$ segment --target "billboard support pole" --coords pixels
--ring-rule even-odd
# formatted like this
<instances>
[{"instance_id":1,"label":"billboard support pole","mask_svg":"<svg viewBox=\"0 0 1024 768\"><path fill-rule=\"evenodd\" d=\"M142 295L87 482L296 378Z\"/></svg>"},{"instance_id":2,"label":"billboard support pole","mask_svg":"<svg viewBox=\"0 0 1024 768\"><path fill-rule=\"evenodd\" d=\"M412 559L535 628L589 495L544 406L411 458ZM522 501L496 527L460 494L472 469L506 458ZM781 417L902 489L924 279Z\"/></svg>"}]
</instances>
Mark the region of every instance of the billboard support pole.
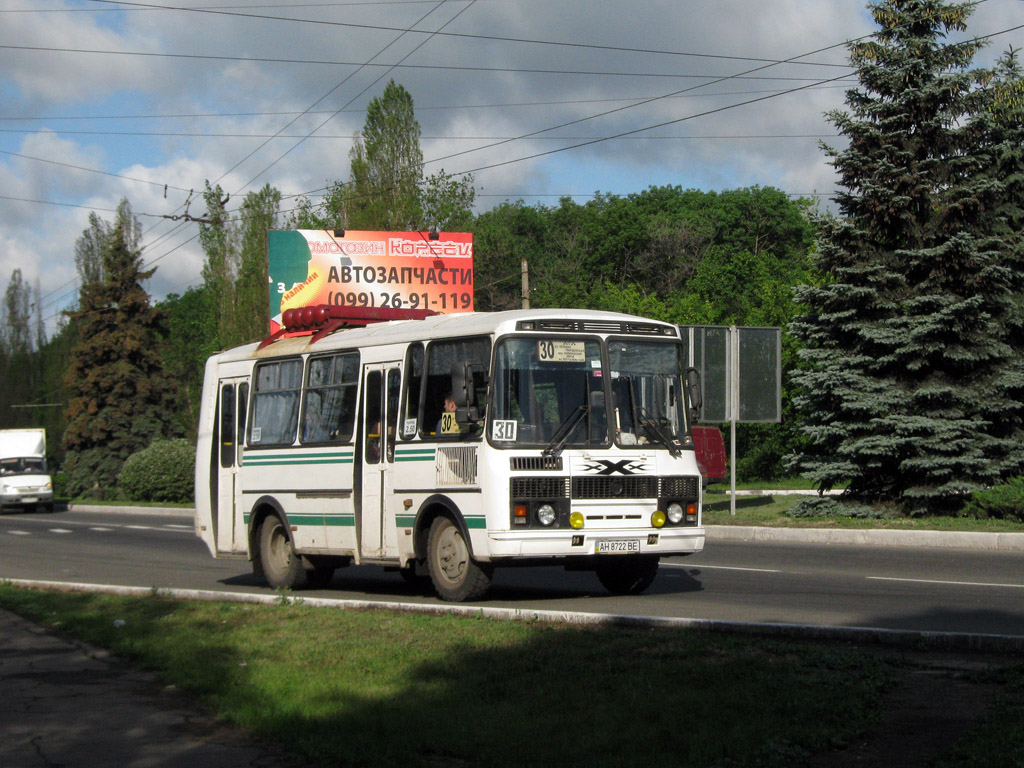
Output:
<instances>
[{"instance_id":1,"label":"billboard support pole","mask_svg":"<svg viewBox=\"0 0 1024 768\"><path fill-rule=\"evenodd\" d=\"M736 426L738 418L739 402L739 342L737 326L729 326L729 358L728 362L729 370L729 402L728 407L730 419L730 516L736 516L736 445L737 437Z\"/></svg>"}]
</instances>

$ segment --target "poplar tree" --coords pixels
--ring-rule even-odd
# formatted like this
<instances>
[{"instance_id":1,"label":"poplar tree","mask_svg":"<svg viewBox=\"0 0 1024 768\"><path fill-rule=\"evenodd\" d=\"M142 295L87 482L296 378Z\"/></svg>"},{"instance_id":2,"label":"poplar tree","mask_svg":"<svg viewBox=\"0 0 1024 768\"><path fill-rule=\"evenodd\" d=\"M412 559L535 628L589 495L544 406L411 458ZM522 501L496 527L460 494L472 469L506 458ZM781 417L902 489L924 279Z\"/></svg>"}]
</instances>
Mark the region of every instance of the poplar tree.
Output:
<instances>
[{"instance_id":1,"label":"poplar tree","mask_svg":"<svg viewBox=\"0 0 1024 768\"><path fill-rule=\"evenodd\" d=\"M130 246L136 236L119 221L110 231L101 248L103 280L82 286L79 309L70 315L77 328L77 340L71 351L65 378L69 396L64 437L69 494L77 495L96 487L105 490L115 487L119 470L129 456L148 445L155 438L171 435L177 406L172 380L162 369L157 342L161 332L160 313L152 307L143 283L156 269L143 270L140 252Z\"/></svg>"},{"instance_id":2,"label":"poplar tree","mask_svg":"<svg viewBox=\"0 0 1024 768\"><path fill-rule=\"evenodd\" d=\"M419 124L415 117L412 97L404 87L390 80L380 97L373 98L368 106L362 134L358 134L350 152L351 180L345 205L346 228L397 231L413 230L420 224L419 189L422 179L423 154L419 144L421 132Z\"/></svg>"},{"instance_id":3,"label":"poplar tree","mask_svg":"<svg viewBox=\"0 0 1024 768\"><path fill-rule=\"evenodd\" d=\"M229 198L218 185L213 187L207 182L203 197L207 207L207 213L200 225L200 241L207 257L202 268L203 288L206 295L206 320L211 349L204 352L232 347L260 339L269 333L268 267L267 262L267 231L277 226L281 193L269 185L245 196L236 219L230 216L226 207Z\"/></svg>"},{"instance_id":4,"label":"poplar tree","mask_svg":"<svg viewBox=\"0 0 1024 768\"><path fill-rule=\"evenodd\" d=\"M879 0L868 6L880 30L871 41L854 43L848 48L860 85L846 94L847 109L827 116L849 142L845 150L825 149L839 176L838 215L822 221L817 260L825 284L797 287L796 298L809 309L790 326L804 345L805 370L793 377L803 390L794 402L805 418L801 429L808 443L791 465L826 489L846 481L846 496L866 502L891 502L912 515L958 510L970 490L997 483L1021 468L1021 357L1013 336L1021 318L1021 293L1009 264L1005 241L995 235L997 211L1005 183L993 164L991 132L978 119L992 104L983 73L970 69L979 41L950 42L948 35L965 30L973 4L926 0Z\"/></svg>"}]
</instances>

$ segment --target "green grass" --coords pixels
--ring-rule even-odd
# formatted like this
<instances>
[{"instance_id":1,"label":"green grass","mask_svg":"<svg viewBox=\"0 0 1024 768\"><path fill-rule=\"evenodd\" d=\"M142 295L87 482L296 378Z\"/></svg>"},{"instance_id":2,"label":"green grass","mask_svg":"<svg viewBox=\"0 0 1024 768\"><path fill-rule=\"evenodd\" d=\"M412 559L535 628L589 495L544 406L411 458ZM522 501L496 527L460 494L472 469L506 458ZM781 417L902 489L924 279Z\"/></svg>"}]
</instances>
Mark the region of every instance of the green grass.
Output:
<instances>
[{"instance_id":1,"label":"green grass","mask_svg":"<svg viewBox=\"0 0 1024 768\"><path fill-rule=\"evenodd\" d=\"M735 516L730 513L730 498L728 488L714 487L704 498L704 523L711 525L731 525L789 527L838 528L962 531L997 532L1013 532L1024 533L1024 524L1009 520L957 517L905 517L883 518L789 517L785 512L800 500L800 495L781 495L737 496Z\"/></svg>"},{"instance_id":2,"label":"green grass","mask_svg":"<svg viewBox=\"0 0 1024 768\"><path fill-rule=\"evenodd\" d=\"M261 606L27 591L0 584L0 605L134 661L215 708L221 716L256 735L280 742L308 766L467 766L582 765L597 768L634 764L648 766L785 766L800 756L829 749L870 729L880 718L879 703L891 683L890 669L877 655L855 649L667 629L585 628L452 617L327 610L299 605Z\"/></svg>"},{"instance_id":3,"label":"green grass","mask_svg":"<svg viewBox=\"0 0 1024 768\"><path fill-rule=\"evenodd\" d=\"M1001 686L1002 692L987 713L982 722L968 737L960 741L948 754L935 762L934 768L972 768L980 764L995 766L1024 766L1024 664L1015 665L983 673L979 676L987 682Z\"/></svg>"}]
</instances>

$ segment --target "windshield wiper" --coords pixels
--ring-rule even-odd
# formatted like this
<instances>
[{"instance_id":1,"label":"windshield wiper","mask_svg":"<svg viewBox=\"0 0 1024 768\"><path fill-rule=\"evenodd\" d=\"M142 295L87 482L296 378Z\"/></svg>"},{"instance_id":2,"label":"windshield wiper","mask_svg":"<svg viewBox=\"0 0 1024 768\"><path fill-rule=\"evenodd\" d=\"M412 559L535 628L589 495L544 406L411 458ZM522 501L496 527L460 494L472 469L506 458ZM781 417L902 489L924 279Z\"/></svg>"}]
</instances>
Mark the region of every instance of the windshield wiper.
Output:
<instances>
[{"instance_id":1,"label":"windshield wiper","mask_svg":"<svg viewBox=\"0 0 1024 768\"><path fill-rule=\"evenodd\" d=\"M640 424L652 439L666 447L672 456L677 457L682 453L677 441L673 440L645 409L639 405L637 409L641 416Z\"/></svg>"},{"instance_id":2,"label":"windshield wiper","mask_svg":"<svg viewBox=\"0 0 1024 768\"><path fill-rule=\"evenodd\" d=\"M640 426L655 442L664 446L674 458L681 455L681 450L677 442L668 435L640 403L634 390L634 377L626 377L630 410L634 424Z\"/></svg>"},{"instance_id":3,"label":"windshield wiper","mask_svg":"<svg viewBox=\"0 0 1024 768\"><path fill-rule=\"evenodd\" d=\"M545 457L552 457L560 455L568 439L572 432L584 416L589 412L590 407L584 404L579 406L561 423L547 446L541 454Z\"/></svg>"}]
</instances>

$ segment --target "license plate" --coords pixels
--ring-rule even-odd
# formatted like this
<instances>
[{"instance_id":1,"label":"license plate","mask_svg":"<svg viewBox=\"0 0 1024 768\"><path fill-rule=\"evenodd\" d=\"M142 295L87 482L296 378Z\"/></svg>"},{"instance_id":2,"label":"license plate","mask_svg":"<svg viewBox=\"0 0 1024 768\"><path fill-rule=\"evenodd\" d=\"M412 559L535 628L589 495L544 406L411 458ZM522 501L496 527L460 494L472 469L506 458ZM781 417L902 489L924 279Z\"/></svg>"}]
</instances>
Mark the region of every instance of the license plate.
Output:
<instances>
[{"instance_id":1,"label":"license plate","mask_svg":"<svg viewBox=\"0 0 1024 768\"><path fill-rule=\"evenodd\" d=\"M614 539L612 540L600 540L596 542L595 551L598 554L617 554L640 553L640 541L637 539Z\"/></svg>"},{"instance_id":2,"label":"license plate","mask_svg":"<svg viewBox=\"0 0 1024 768\"><path fill-rule=\"evenodd\" d=\"M30 504L37 503L39 498L35 497L23 497L22 500L23 503Z\"/></svg>"}]
</instances>

